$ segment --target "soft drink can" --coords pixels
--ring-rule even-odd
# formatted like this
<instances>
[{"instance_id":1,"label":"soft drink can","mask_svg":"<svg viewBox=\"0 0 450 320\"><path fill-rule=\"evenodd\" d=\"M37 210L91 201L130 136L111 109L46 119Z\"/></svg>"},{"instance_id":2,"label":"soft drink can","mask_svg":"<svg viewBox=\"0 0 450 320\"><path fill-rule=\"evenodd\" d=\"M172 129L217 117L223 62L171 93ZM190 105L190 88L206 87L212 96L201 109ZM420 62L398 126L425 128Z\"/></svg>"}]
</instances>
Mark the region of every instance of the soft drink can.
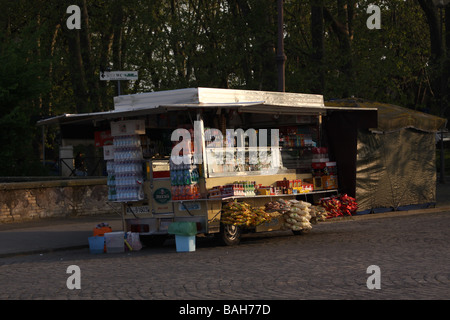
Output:
<instances>
[{"instance_id":1,"label":"soft drink can","mask_svg":"<svg viewBox=\"0 0 450 320\"><path fill-rule=\"evenodd\" d=\"M177 187L178 189L178 199L181 200L186 200L185 195L185 191L184 186L183 187L182 185Z\"/></svg>"},{"instance_id":2,"label":"soft drink can","mask_svg":"<svg viewBox=\"0 0 450 320\"><path fill-rule=\"evenodd\" d=\"M179 200L179 198L178 187L176 186L172 186L172 200Z\"/></svg>"},{"instance_id":3,"label":"soft drink can","mask_svg":"<svg viewBox=\"0 0 450 320\"><path fill-rule=\"evenodd\" d=\"M173 186L179 185L178 184L177 171L176 170L172 170L170 173L172 187Z\"/></svg>"}]
</instances>

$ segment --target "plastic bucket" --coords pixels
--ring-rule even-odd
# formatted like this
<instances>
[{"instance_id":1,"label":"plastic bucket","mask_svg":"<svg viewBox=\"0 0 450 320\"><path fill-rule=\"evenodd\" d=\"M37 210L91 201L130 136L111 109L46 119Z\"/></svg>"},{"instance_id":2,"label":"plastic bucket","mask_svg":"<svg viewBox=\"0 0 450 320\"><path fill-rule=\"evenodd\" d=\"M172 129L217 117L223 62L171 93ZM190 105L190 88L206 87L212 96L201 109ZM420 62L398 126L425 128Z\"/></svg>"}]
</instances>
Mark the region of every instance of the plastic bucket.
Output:
<instances>
[{"instance_id":1,"label":"plastic bucket","mask_svg":"<svg viewBox=\"0 0 450 320\"><path fill-rule=\"evenodd\" d=\"M109 253L117 253L124 252L124 232L122 231L120 232L112 232L106 233L104 234L106 246L106 252Z\"/></svg>"},{"instance_id":2,"label":"plastic bucket","mask_svg":"<svg viewBox=\"0 0 450 320\"><path fill-rule=\"evenodd\" d=\"M195 251L196 247L196 237L194 236L185 236L175 235L176 244L176 248L177 252L191 252Z\"/></svg>"},{"instance_id":3,"label":"plastic bucket","mask_svg":"<svg viewBox=\"0 0 450 320\"><path fill-rule=\"evenodd\" d=\"M105 238L106 237L100 236L94 236L88 238L89 243L90 253L95 254L99 254L104 252Z\"/></svg>"}]
</instances>

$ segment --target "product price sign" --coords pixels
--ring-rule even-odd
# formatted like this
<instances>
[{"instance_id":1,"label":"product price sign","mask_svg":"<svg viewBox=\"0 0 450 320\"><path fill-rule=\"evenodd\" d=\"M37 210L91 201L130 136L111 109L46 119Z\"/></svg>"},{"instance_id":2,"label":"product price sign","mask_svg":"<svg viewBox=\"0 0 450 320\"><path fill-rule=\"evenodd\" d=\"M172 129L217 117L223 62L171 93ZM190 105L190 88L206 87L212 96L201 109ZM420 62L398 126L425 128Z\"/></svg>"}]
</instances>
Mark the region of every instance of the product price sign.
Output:
<instances>
[{"instance_id":1,"label":"product price sign","mask_svg":"<svg viewBox=\"0 0 450 320\"><path fill-rule=\"evenodd\" d=\"M181 211L185 211L189 210L190 211L197 210L201 210L201 203L199 202L184 202L179 204L179 210Z\"/></svg>"},{"instance_id":2,"label":"product price sign","mask_svg":"<svg viewBox=\"0 0 450 320\"><path fill-rule=\"evenodd\" d=\"M127 206L126 209L126 214L148 214L150 213L150 209L149 206L137 206L131 207Z\"/></svg>"}]
</instances>

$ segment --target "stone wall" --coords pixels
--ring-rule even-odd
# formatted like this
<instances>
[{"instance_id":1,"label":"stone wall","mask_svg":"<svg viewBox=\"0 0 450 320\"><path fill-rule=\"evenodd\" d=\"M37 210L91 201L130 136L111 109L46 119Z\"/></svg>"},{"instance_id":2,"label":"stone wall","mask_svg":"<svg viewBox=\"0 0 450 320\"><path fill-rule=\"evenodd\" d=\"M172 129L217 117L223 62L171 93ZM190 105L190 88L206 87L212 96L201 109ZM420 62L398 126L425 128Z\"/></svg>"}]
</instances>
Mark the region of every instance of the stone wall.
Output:
<instances>
[{"instance_id":1,"label":"stone wall","mask_svg":"<svg viewBox=\"0 0 450 320\"><path fill-rule=\"evenodd\" d=\"M110 214L115 212L120 212L120 208L106 203L107 199L107 192L106 179L101 178L99 179L67 180L31 182L0 183L0 223L5 223L29 221L34 219L77 216Z\"/></svg>"}]
</instances>

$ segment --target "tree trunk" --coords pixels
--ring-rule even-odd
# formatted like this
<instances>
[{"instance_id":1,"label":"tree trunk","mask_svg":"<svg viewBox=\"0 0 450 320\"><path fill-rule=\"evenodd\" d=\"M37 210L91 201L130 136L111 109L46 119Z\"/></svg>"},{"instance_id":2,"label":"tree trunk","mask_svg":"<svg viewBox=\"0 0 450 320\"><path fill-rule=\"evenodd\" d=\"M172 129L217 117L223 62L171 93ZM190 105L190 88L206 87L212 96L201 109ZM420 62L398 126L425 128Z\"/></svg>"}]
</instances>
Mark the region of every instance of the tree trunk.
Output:
<instances>
[{"instance_id":1,"label":"tree trunk","mask_svg":"<svg viewBox=\"0 0 450 320\"><path fill-rule=\"evenodd\" d=\"M90 30L89 17L87 5L86 0L83 0L82 13L83 25L80 34L80 39L82 50L82 57L85 68L86 80L88 88L88 92L90 99L91 106L89 107L90 111L98 111L102 110L102 102L100 98L99 78L95 76L95 68L93 62L93 55L91 43Z\"/></svg>"},{"instance_id":2,"label":"tree trunk","mask_svg":"<svg viewBox=\"0 0 450 320\"><path fill-rule=\"evenodd\" d=\"M75 105L77 113L82 113L89 112L88 101L88 91L87 86L86 75L81 51L80 30L68 30L65 26L62 29L68 46L69 66L69 70L71 77L74 96Z\"/></svg>"},{"instance_id":3,"label":"tree trunk","mask_svg":"<svg viewBox=\"0 0 450 320\"><path fill-rule=\"evenodd\" d=\"M312 43L313 53L312 58L314 66L318 73L318 78L313 81L311 85L311 88L314 93L320 94L324 93L325 86L324 61L323 62L324 54L324 31L323 0L311 0L311 29Z\"/></svg>"},{"instance_id":4,"label":"tree trunk","mask_svg":"<svg viewBox=\"0 0 450 320\"><path fill-rule=\"evenodd\" d=\"M339 69L342 74L342 81L345 85L342 94L343 97L348 97L354 95L354 79L353 60L351 47L352 35L350 31L351 29L351 23L353 16L353 6L355 5L353 1L348 1L352 7L350 10L346 1L342 0L337 0L337 17L334 17L331 13L328 8L324 7L324 17L327 22L329 22L333 31L337 37L339 42L339 52L338 56L340 57L339 65Z\"/></svg>"},{"instance_id":5,"label":"tree trunk","mask_svg":"<svg viewBox=\"0 0 450 320\"><path fill-rule=\"evenodd\" d=\"M430 45L431 49L430 58L430 67L432 71L432 85L434 96L439 103L441 115L445 116L448 102L448 85L450 74L448 70L449 66L449 61L445 54L450 45L450 34L449 30L450 26L450 19L445 19L445 28L446 32L445 36L446 42L444 46L442 32L444 16L447 12L450 12L449 6L445 9L439 9L435 6L433 4L432 0L418 0L420 5L426 16L430 32ZM442 13L442 21L440 15ZM443 10L440 13L439 10Z\"/></svg>"}]
</instances>

